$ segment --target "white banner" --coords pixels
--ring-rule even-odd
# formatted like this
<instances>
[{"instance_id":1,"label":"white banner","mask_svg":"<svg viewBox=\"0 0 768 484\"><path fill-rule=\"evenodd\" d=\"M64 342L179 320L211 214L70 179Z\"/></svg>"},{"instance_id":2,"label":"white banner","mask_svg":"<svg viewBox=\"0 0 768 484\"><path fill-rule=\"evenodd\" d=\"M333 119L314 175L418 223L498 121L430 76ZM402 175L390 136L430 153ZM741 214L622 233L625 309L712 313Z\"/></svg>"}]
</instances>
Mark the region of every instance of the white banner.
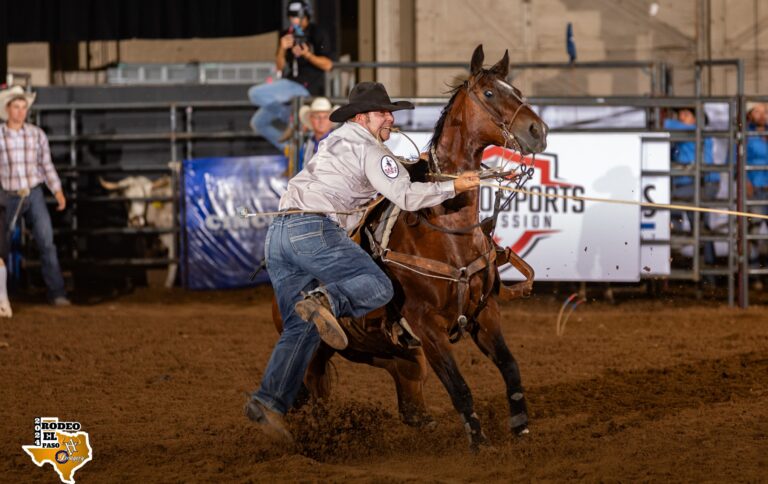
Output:
<instances>
[{"instance_id":1,"label":"white banner","mask_svg":"<svg viewBox=\"0 0 768 484\"><path fill-rule=\"evenodd\" d=\"M499 216L495 234L499 245L510 247L536 269L536 280L637 282L641 272L659 274L669 271L669 258L660 255L669 247L653 247L650 258L641 260L640 236L641 228L641 209L636 206L518 194ZM641 168L643 160L651 160L669 166L669 143L647 142L648 133L555 133L549 135L546 153L522 159L519 154L496 147L489 147L484 154L484 164L491 166L504 165L506 170L523 163L534 166L534 176L523 186L528 191L570 196L584 196L638 202L649 197L661 204L669 201L668 177L641 185ZM664 240L669 238L669 216L667 211L648 211L645 215L643 232ZM412 158L418 155L410 142L401 136L394 135L388 144L395 154ZM496 189L481 187L481 217L491 216ZM422 152L426 149L431 133L408 133ZM502 278L517 281L522 278L512 267L502 267ZM665 169L653 163L645 169Z\"/></svg>"},{"instance_id":2,"label":"white banner","mask_svg":"<svg viewBox=\"0 0 768 484\"><path fill-rule=\"evenodd\" d=\"M658 244L654 241L668 241L670 237L670 212L666 210L658 210L651 208L641 208L641 276L670 275L670 247L668 243ZM642 140L642 170L663 171L670 171L670 144L667 136L662 134L654 134L653 137L644 136ZM644 202L670 204L670 176L642 176L642 193Z\"/></svg>"}]
</instances>

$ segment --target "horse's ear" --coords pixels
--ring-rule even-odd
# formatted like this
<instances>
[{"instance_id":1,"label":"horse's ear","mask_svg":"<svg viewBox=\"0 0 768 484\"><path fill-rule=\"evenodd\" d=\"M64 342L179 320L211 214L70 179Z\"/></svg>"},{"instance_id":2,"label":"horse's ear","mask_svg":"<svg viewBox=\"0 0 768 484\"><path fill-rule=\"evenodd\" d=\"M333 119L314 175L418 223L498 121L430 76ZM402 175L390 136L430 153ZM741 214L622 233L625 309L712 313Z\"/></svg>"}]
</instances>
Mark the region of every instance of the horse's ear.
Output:
<instances>
[{"instance_id":1,"label":"horse's ear","mask_svg":"<svg viewBox=\"0 0 768 484\"><path fill-rule=\"evenodd\" d=\"M505 50L505 53L501 60L490 69L491 72L497 75L502 78L506 78L509 72L509 57L508 50Z\"/></svg>"},{"instance_id":2,"label":"horse's ear","mask_svg":"<svg viewBox=\"0 0 768 484\"><path fill-rule=\"evenodd\" d=\"M472 55L470 71L472 75L478 74L482 68L484 59L484 55L483 48L482 44L479 44Z\"/></svg>"}]
</instances>

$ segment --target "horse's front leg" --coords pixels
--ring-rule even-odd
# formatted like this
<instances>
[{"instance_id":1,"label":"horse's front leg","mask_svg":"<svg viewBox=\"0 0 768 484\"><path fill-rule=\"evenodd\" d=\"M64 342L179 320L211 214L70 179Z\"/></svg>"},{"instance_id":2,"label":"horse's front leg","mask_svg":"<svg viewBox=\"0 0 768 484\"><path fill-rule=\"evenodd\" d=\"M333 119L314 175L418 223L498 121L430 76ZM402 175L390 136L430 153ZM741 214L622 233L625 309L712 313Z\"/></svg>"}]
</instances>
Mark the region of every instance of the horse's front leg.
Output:
<instances>
[{"instance_id":1,"label":"horse's front leg","mask_svg":"<svg viewBox=\"0 0 768 484\"><path fill-rule=\"evenodd\" d=\"M528 433L528 415L526 401L524 395L519 368L503 337L500 327L500 311L495 298L491 298L486 307L477 318L477 324L472 334L473 339L482 352L494 362L505 381L507 398L510 410L508 425L511 431L520 437Z\"/></svg>"},{"instance_id":2,"label":"horse's front leg","mask_svg":"<svg viewBox=\"0 0 768 484\"><path fill-rule=\"evenodd\" d=\"M426 378L427 366L423 351L419 348L411 351L412 359L397 357L389 359L373 358L373 365L388 370L396 385L399 412L402 422L409 426L432 429L436 426L434 419L428 414L423 394L423 385Z\"/></svg>"},{"instance_id":3,"label":"horse's front leg","mask_svg":"<svg viewBox=\"0 0 768 484\"><path fill-rule=\"evenodd\" d=\"M427 315L425 320L412 325L422 342L422 347L429 363L448 392L454 406L461 418L468 436L471 450L476 451L483 445L489 445L489 440L482 431L479 419L474 410L474 405L471 392L460 372L452 353L447 333L444 329L449 326L447 319L440 315ZM409 321L415 321L415 317L406 316Z\"/></svg>"}]
</instances>

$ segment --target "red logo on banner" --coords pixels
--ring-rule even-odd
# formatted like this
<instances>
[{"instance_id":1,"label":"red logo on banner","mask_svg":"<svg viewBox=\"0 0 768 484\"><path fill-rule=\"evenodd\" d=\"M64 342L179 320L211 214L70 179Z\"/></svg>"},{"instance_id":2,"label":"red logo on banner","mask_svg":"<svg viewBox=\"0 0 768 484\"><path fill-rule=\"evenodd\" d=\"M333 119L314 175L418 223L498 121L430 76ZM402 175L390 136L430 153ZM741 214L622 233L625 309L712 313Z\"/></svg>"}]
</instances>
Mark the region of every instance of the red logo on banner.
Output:
<instances>
[{"instance_id":1,"label":"red logo on banner","mask_svg":"<svg viewBox=\"0 0 768 484\"><path fill-rule=\"evenodd\" d=\"M530 253L540 241L562 231L551 227L552 214L562 213L582 211L583 207L568 205L567 200L556 198L518 194L510 209L514 214L502 214L513 218L510 226L525 229L508 246L522 257ZM519 164L535 167L534 180L530 180L523 188L544 193L555 193L565 195L573 195L575 191L583 192L583 188L559 179L557 173L557 159L556 155L523 156L517 152L497 146L493 146L486 149L483 155L483 161L487 163L501 159L507 163ZM528 215L517 215L518 204L528 203L529 212L541 212ZM498 236L496 242L502 242ZM534 208L532 202L537 202Z\"/></svg>"}]
</instances>

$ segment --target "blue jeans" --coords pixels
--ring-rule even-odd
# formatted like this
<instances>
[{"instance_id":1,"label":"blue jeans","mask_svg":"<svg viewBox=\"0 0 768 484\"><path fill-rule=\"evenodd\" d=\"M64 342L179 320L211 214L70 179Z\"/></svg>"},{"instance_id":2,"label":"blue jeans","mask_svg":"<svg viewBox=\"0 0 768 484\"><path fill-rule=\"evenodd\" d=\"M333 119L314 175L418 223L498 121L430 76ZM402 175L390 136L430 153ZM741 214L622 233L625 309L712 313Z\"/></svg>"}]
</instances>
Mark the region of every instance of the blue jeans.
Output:
<instances>
[{"instance_id":1,"label":"blue jeans","mask_svg":"<svg viewBox=\"0 0 768 484\"><path fill-rule=\"evenodd\" d=\"M275 217L268 231L265 246L267 267L283 321L283 331L271 355L259 389L252 396L272 410L284 414L290 409L301 386L307 368L321 340L315 325L304 321L294 311L295 304L303 299L303 293L317 288L327 296L336 318L344 316L360 317L388 303L393 295L393 287L389 279L366 252L350 239L342 228L325 216L313 214L292 214Z\"/></svg>"},{"instance_id":2,"label":"blue jeans","mask_svg":"<svg viewBox=\"0 0 768 484\"><path fill-rule=\"evenodd\" d=\"M248 94L251 103L260 107L250 121L252 128L283 153L286 142L281 142L280 139L286 126L290 120L291 108L288 103L295 97L308 97L310 92L302 85L289 79L280 79L273 82L254 86L249 89ZM276 126L277 122L284 127Z\"/></svg>"},{"instance_id":3,"label":"blue jeans","mask_svg":"<svg viewBox=\"0 0 768 484\"><path fill-rule=\"evenodd\" d=\"M54 298L66 296L64 281L62 276L56 249L53 239L53 231L50 216L45 202L42 184L31 189L29 196L24 200L16 224L20 223L22 216L31 229L40 254L42 275L48 290L48 298L51 302ZM8 193L5 213L8 230L12 232L13 228L10 224L21 201L21 197Z\"/></svg>"}]
</instances>

